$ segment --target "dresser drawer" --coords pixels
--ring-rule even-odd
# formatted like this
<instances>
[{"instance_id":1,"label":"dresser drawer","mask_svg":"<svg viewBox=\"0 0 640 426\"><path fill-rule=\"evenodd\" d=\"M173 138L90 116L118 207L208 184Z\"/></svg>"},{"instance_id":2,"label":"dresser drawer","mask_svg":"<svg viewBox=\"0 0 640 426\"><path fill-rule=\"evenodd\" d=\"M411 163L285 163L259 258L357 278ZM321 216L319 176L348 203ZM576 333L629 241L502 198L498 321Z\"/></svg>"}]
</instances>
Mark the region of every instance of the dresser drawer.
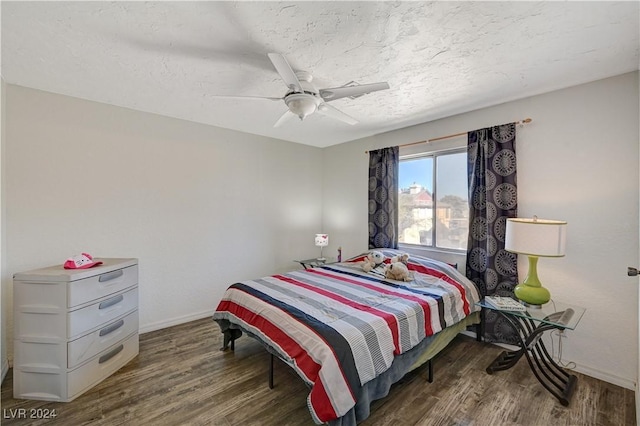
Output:
<instances>
[{"instance_id":1,"label":"dresser drawer","mask_svg":"<svg viewBox=\"0 0 640 426\"><path fill-rule=\"evenodd\" d=\"M99 327L101 328L115 319L137 309L138 305L138 290L137 286L130 290L118 293L102 299L93 304L69 313L68 321L68 339L73 340Z\"/></svg>"},{"instance_id":2,"label":"dresser drawer","mask_svg":"<svg viewBox=\"0 0 640 426\"><path fill-rule=\"evenodd\" d=\"M121 318L119 318L95 331L68 343L67 360L68 368L74 368L109 347L117 343L126 337L133 333L137 333L139 328L138 323L138 312L137 310Z\"/></svg>"},{"instance_id":3,"label":"dresser drawer","mask_svg":"<svg viewBox=\"0 0 640 426\"><path fill-rule=\"evenodd\" d=\"M120 343L112 346L97 355L88 362L69 373L68 378L68 398L73 399L82 392L98 383L112 374L132 359L138 354L139 348L138 334L136 333Z\"/></svg>"},{"instance_id":4,"label":"dresser drawer","mask_svg":"<svg viewBox=\"0 0 640 426\"><path fill-rule=\"evenodd\" d=\"M110 271L79 280L73 281L69 283L68 298L68 307L70 308L90 302L120 291L137 284L138 282L138 265L127 267Z\"/></svg>"}]
</instances>

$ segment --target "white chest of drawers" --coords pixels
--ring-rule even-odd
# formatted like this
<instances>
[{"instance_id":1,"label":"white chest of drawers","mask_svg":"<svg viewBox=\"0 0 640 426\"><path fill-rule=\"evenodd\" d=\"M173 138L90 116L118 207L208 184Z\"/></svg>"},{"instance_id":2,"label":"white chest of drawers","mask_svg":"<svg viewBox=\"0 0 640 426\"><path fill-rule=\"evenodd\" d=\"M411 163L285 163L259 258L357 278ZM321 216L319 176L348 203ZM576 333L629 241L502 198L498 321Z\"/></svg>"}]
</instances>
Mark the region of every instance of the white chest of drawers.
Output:
<instances>
[{"instance_id":1,"label":"white chest of drawers","mask_svg":"<svg viewBox=\"0 0 640 426\"><path fill-rule=\"evenodd\" d=\"M60 265L14 274L14 398L67 402L74 399L122 367L138 354L138 259L101 258L102 265L87 269L66 270Z\"/></svg>"}]
</instances>

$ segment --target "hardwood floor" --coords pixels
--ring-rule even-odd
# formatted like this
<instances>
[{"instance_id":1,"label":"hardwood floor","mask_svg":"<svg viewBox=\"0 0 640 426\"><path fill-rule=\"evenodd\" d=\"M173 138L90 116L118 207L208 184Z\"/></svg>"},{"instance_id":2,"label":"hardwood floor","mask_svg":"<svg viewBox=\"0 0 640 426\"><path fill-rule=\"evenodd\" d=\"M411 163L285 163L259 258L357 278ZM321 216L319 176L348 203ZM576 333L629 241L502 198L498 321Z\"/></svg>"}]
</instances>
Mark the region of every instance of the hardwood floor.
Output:
<instances>
[{"instance_id":1,"label":"hardwood floor","mask_svg":"<svg viewBox=\"0 0 640 426\"><path fill-rule=\"evenodd\" d=\"M12 399L12 371L8 373L1 389L3 425L218 425L313 425L306 403L308 388L290 368L278 361L275 366L275 389L268 389L268 354L257 342L245 336L236 342L235 353L219 351L221 336L218 326L209 318L141 335L139 356L115 374L69 404ZM393 387L387 397L373 404L370 417L360 425L472 425L476 426L495 425L636 425L634 395L632 391L579 374L577 388L570 406L564 408L533 378L524 359L511 370L488 375L484 369L501 352L500 348L460 335L434 361L435 380L428 384L426 368L414 371ZM54 419L21 419L19 409L25 409L25 417L55 411Z\"/></svg>"}]
</instances>

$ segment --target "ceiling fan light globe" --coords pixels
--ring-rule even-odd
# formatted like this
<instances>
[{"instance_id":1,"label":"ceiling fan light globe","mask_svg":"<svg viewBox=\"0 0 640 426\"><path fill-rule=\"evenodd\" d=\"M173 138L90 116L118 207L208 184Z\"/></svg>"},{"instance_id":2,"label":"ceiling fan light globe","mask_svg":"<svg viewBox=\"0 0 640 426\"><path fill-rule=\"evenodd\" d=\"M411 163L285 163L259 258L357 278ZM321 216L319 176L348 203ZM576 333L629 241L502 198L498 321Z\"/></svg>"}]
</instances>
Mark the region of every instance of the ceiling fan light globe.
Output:
<instances>
[{"instance_id":1,"label":"ceiling fan light globe","mask_svg":"<svg viewBox=\"0 0 640 426\"><path fill-rule=\"evenodd\" d=\"M312 96L306 95L299 95L290 95L285 99L286 104L291 112L296 115L302 120L309 115L315 112L317 108L318 104L316 100Z\"/></svg>"}]
</instances>

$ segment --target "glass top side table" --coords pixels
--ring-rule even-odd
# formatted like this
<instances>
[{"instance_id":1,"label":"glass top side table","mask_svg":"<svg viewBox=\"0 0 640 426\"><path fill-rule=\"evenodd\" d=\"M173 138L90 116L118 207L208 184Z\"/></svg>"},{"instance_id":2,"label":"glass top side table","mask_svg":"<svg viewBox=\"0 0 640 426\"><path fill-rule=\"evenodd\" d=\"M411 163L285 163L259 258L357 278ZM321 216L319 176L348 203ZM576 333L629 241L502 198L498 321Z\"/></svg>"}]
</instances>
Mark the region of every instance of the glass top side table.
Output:
<instances>
[{"instance_id":1,"label":"glass top side table","mask_svg":"<svg viewBox=\"0 0 640 426\"><path fill-rule=\"evenodd\" d=\"M300 260L296 260L294 261L300 264L306 269L322 266L326 265L327 264L332 263L329 258L326 258L322 260L320 259L315 258L311 258L311 259Z\"/></svg>"},{"instance_id":2,"label":"glass top side table","mask_svg":"<svg viewBox=\"0 0 640 426\"><path fill-rule=\"evenodd\" d=\"M551 301L539 307L533 308L527 307L526 311L507 311L512 315L541 322L542 323L558 326L558 328L568 329L572 330L576 328L578 323L586 311L586 309L578 306L569 304L562 302ZM477 305L487 309L498 311L502 310L488 303L483 298Z\"/></svg>"},{"instance_id":3,"label":"glass top side table","mask_svg":"<svg viewBox=\"0 0 640 426\"><path fill-rule=\"evenodd\" d=\"M500 309L482 300L477 305L496 312L503 316L516 332L519 349L514 351L503 351L486 369L488 374L512 368L524 354L528 362L530 369L541 384L560 401L561 405L568 406L577 381L577 377L569 373L554 361L541 339L544 332L554 330L575 329L586 310L578 306L556 301L550 302L538 308L528 308L524 311L517 311Z\"/></svg>"}]
</instances>

